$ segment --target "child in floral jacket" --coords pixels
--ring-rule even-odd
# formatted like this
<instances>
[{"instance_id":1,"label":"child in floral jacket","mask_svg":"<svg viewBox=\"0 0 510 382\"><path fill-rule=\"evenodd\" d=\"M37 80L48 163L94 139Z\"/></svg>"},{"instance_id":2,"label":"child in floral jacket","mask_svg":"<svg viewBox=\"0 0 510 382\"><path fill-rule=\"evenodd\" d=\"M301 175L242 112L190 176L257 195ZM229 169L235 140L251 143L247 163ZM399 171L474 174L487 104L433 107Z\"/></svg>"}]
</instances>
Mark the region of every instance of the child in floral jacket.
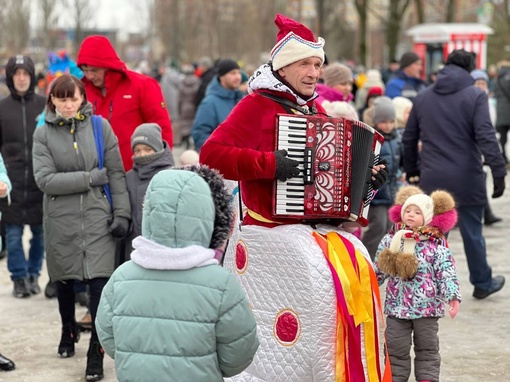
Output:
<instances>
[{"instance_id":1,"label":"child in floral jacket","mask_svg":"<svg viewBox=\"0 0 510 382\"><path fill-rule=\"evenodd\" d=\"M386 339L392 370L393 382L408 381L411 370L411 360L410 351L411 343L414 342L416 380L420 382L439 381L440 367L438 328L438 319L444 316L444 304L449 304L452 319L457 314L461 297L454 259L447 245L445 234L455 225L457 217L453 198L446 191L436 191L429 196L416 187L410 186L401 189L396 195L396 203L389 211L390 219L396 224L381 241L375 259L376 274L380 285L388 278L384 312L387 317Z\"/></svg>"}]
</instances>

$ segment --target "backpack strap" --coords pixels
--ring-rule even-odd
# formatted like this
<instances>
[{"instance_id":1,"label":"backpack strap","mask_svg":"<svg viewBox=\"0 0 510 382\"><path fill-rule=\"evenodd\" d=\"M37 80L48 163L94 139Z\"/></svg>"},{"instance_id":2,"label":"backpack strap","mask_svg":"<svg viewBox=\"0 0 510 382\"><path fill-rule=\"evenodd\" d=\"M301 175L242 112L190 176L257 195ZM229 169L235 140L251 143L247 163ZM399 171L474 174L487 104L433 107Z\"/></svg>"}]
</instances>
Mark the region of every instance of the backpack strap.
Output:
<instances>
[{"instance_id":1,"label":"backpack strap","mask_svg":"<svg viewBox=\"0 0 510 382\"><path fill-rule=\"evenodd\" d=\"M104 140L102 128L102 117L97 115L92 115L91 117L94 135L98 157L98 168L101 169L104 167Z\"/></svg>"},{"instance_id":2,"label":"backpack strap","mask_svg":"<svg viewBox=\"0 0 510 382\"><path fill-rule=\"evenodd\" d=\"M94 138L95 140L98 159L98 168L101 169L104 167L104 152L105 152L103 131L102 122L102 117L98 115L92 115L91 118L93 128ZM103 192L106 197L111 205L113 205L112 197L110 189L109 184L107 184L102 186Z\"/></svg>"}]
</instances>

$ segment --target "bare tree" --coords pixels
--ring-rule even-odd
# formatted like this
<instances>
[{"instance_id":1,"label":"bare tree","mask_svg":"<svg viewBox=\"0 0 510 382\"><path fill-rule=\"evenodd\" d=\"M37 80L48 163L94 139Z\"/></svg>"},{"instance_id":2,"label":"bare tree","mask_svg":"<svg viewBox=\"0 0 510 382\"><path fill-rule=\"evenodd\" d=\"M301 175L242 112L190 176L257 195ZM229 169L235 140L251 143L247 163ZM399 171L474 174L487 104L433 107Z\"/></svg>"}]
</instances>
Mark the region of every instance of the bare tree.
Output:
<instances>
[{"instance_id":1,"label":"bare tree","mask_svg":"<svg viewBox=\"0 0 510 382\"><path fill-rule=\"evenodd\" d=\"M362 65L366 66L367 62L367 33L368 25L367 21L368 17L368 10L369 0L354 0L354 4L358 13L359 19L359 61Z\"/></svg>"},{"instance_id":2,"label":"bare tree","mask_svg":"<svg viewBox=\"0 0 510 382\"><path fill-rule=\"evenodd\" d=\"M26 46L29 39L29 30L30 8L29 0L19 0L15 1L3 1L4 4L0 4L1 10L2 30L3 30L5 46L6 46L8 55L21 53Z\"/></svg>"},{"instance_id":3,"label":"bare tree","mask_svg":"<svg viewBox=\"0 0 510 382\"><path fill-rule=\"evenodd\" d=\"M95 13L93 6L89 0L62 0L64 4L69 10L71 14L74 21L74 50L77 51L83 40L86 36L84 34L84 28L89 27Z\"/></svg>"},{"instance_id":4,"label":"bare tree","mask_svg":"<svg viewBox=\"0 0 510 382\"><path fill-rule=\"evenodd\" d=\"M388 8L384 9L380 9L371 5L369 8L371 14L375 16L384 26L386 39L386 45L388 49L388 57L392 58L396 57L397 46L400 40L402 25L406 11L412 0L389 0Z\"/></svg>"},{"instance_id":5,"label":"bare tree","mask_svg":"<svg viewBox=\"0 0 510 382\"><path fill-rule=\"evenodd\" d=\"M445 22L450 23L454 21L454 18L456 6L456 0L448 0L447 3L446 13Z\"/></svg>"},{"instance_id":6,"label":"bare tree","mask_svg":"<svg viewBox=\"0 0 510 382\"><path fill-rule=\"evenodd\" d=\"M415 5L418 22L420 24L425 22L424 9L424 7L423 0L415 0Z\"/></svg>"},{"instance_id":7,"label":"bare tree","mask_svg":"<svg viewBox=\"0 0 510 382\"><path fill-rule=\"evenodd\" d=\"M58 15L55 11L57 7L61 0L39 0L41 15L42 26L41 26L43 46L47 52L53 48L54 39L51 38L51 30L55 28L58 23Z\"/></svg>"}]
</instances>

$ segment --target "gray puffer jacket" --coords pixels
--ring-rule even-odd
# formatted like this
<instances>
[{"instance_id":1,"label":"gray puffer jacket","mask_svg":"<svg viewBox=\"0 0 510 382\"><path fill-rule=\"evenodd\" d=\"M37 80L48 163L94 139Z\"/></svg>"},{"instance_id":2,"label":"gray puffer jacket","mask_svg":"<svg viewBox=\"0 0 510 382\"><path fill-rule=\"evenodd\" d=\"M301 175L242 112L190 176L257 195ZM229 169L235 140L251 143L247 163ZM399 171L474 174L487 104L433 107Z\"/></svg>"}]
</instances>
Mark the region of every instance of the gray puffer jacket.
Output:
<instances>
[{"instance_id":1,"label":"gray puffer jacket","mask_svg":"<svg viewBox=\"0 0 510 382\"><path fill-rule=\"evenodd\" d=\"M91 119L91 105L86 104L75 119L66 120L47 110L44 126L37 129L34 134L33 157L34 177L39 188L44 192L43 211L43 222L48 270L52 281L71 279L87 279L110 276L114 269L115 241L108 229L108 221L115 217L130 218L130 205L126 186L125 175L116 138L107 120L102 119L104 148L104 165L107 169L113 204L113 210L103 193L102 187L90 187L89 172L99 166Z\"/></svg>"}]
</instances>

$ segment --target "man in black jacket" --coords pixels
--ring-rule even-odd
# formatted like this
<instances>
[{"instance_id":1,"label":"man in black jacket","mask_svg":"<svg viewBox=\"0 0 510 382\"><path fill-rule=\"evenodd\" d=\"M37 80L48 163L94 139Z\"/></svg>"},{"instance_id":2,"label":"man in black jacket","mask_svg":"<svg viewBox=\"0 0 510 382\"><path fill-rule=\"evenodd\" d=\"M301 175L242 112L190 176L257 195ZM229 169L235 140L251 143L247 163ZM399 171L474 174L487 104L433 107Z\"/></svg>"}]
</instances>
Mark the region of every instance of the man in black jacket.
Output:
<instances>
[{"instance_id":1,"label":"man in black jacket","mask_svg":"<svg viewBox=\"0 0 510 382\"><path fill-rule=\"evenodd\" d=\"M404 152L404 167L408 180L412 183L417 183L427 194L438 189L443 189L453 194L458 214L458 225L462 237L470 275L470 282L474 285L473 297L483 299L502 289L506 279L501 275L494 276L487 260L487 251L482 229L482 218L487 200L486 182L482 159L491 169L494 182L493 198L501 197L504 191L506 171L505 162L499 148L495 132L490 119L487 94L479 88L473 86L474 81L470 74L474 67L474 56L465 50L455 50L448 57L445 67L439 72L435 83L416 96L403 136ZM422 150L418 153L418 141L422 141Z\"/></svg>"},{"instance_id":2,"label":"man in black jacket","mask_svg":"<svg viewBox=\"0 0 510 382\"><path fill-rule=\"evenodd\" d=\"M36 84L34 62L27 56L18 55L10 58L6 66L6 82L11 94L0 101L0 148L12 186L9 205L7 198L0 200L0 210L2 214L2 221L5 225L6 233L7 265L14 284L13 295L18 298L27 297L40 292L38 281L44 256L42 217L42 204L43 194L36 185L33 174L32 159L32 138L38 118L45 106L45 97L35 94L34 90ZM32 232L28 260L25 257L22 241L24 225L29 225Z\"/></svg>"}]
</instances>

